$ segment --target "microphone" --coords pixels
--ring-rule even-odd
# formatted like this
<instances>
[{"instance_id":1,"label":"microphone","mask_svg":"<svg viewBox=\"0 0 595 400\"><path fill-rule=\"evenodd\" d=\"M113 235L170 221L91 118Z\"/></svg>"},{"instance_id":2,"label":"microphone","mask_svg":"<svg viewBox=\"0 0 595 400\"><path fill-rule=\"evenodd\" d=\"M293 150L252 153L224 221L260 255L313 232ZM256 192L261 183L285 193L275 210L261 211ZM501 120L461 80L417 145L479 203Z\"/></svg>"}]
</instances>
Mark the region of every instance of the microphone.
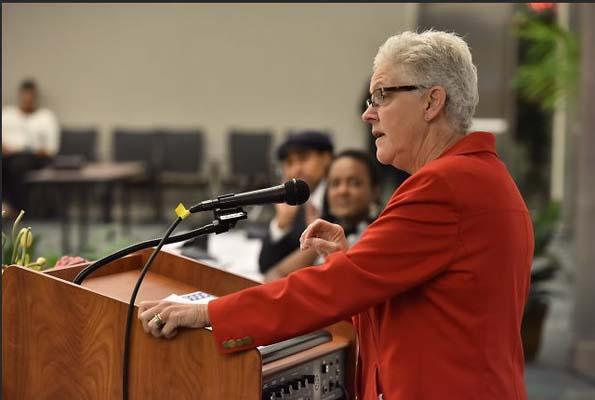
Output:
<instances>
[{"instance_id":1,"label":"microphone","mask_svg":"<svg viewBox=\"0 0 595 400\"><path fill-rule=\"evenodd\" d=\"M252 205L256 205L274 203L286 203L290 205L300 205L307 201L310 195L309 187L305 181L297 179L291 179L283 184L267 188L236 194L228 194L220 196L215 199L207 200L201 202L188 209L192 213L217 209L224 209Z\"/></svg>"}]
</instances>

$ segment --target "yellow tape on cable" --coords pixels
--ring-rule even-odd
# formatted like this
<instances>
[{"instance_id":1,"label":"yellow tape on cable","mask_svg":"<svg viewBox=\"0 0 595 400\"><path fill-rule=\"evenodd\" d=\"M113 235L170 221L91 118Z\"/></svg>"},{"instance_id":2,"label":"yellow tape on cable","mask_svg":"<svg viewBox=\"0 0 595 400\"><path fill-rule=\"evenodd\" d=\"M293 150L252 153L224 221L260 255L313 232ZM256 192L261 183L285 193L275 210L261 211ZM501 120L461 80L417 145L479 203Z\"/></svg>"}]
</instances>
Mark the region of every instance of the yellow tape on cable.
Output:
<instances>
[{"instance_id":1,"label":"yellow tape on cable","mask_svg":"<svg viewBox=\"0 0 595 400\"><path fill-rule=\"evenodd\" d=\"M184 219L190 215L190 211L187 209L185 207L182 203L179 203L175 210L176 215L183 220Z\"/></svg>"}]
</instances>

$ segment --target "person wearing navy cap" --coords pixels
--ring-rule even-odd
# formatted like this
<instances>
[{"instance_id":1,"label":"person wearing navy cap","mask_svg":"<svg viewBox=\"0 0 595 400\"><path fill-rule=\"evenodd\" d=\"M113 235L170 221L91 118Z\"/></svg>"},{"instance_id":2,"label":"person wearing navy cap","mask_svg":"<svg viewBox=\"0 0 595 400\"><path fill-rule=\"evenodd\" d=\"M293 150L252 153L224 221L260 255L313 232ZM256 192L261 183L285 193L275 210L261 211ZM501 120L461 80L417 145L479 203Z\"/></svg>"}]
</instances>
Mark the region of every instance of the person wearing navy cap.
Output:
<instances>
[{"instance_id":1,"label":"person wearing navy cap","mask_svg":"<svg viewBox=\"0 0 595 400\"><path fill-rule=\"evenodd\" d=\"M290 134L277 150L277 158L281 165L281 173L284 180L295 178L303 179L309 186L311 195L307 203L301 207L296 207L280 204L275 204L275 216L270 224L267 236L263 239L263 243L259 257L259 269L264 274L299 247L299 238L305 227L317 218L328 219L328 205L326 199L326 175L332 160L334 147L330 137L323 132L309 130Z\"/></svg>"}]
</instances>

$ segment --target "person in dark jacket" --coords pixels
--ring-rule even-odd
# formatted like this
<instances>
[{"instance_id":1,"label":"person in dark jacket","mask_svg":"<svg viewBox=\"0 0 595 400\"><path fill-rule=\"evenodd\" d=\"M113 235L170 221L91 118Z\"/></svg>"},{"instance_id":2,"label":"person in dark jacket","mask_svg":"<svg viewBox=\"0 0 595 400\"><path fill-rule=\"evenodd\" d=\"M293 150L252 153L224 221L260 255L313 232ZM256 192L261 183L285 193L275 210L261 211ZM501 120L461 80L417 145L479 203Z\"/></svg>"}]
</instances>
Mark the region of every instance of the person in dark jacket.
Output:
<instances>
[{"instance_id":1,"label":"person in dark jacket","mask_svg":"<svg viewBox=\"0 0 595 400\"><path fill-rule=\"evenodd\" d=\"M333 145L329 136L323 132L315 131L303 131L289 135L285 142L281 144L277 151L277 158L281 165L281 173L284 180L295 178L302 179L308 184L311 193L308 201L302 207L295 207L284 204L275 204L275 216L269 226L268 233L264 239L259 257L259 269L263 274L294 251L299 248L299 238L305 227L317 218L328 219L328 206L326 198L326 176L333 157Z\"/></svg>"}]
</instances>

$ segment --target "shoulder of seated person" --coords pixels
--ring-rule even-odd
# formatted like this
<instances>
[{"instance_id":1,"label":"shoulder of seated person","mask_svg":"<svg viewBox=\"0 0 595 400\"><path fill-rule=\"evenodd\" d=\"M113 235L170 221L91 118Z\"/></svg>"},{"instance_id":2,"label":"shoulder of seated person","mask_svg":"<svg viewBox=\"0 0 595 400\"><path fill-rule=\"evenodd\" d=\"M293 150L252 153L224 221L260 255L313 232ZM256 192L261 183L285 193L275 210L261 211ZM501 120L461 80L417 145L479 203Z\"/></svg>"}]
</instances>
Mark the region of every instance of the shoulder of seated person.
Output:
<instances>
[{"instance_id":1,"label":"shoulder of seated person","mask_svg":"<svg viewBox=\"0 0 595 400\"><path fill-rule=\"evenodd\" d=\"M39 116L50 117L48 116L54 117L54 112L47 108L40 108L35 111L36 116L37 115Z\"/></svg>"}]
</instances>

